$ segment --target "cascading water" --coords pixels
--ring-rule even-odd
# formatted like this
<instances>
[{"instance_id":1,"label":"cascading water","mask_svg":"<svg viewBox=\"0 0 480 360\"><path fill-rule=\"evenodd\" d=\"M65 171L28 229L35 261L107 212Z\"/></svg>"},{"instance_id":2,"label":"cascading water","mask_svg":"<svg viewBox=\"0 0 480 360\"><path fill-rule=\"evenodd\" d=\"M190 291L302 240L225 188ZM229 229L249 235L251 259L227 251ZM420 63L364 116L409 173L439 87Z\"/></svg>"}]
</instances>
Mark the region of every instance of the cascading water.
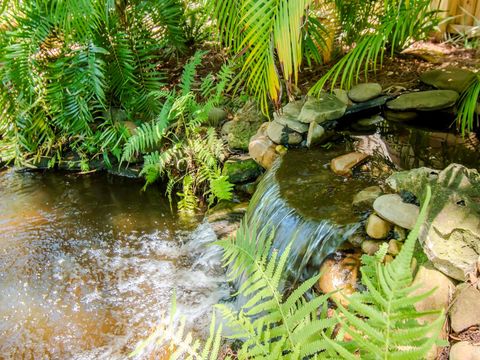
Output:
<instances>
[{"instance_id":1,"label":"cascading water","mask_svg":"<svg viewBox=\"0 0 480 360\"><path fill-rule=\"evenodd\" d=\"M287 266L287 277L290 283L300 282L318 272L320 266L324 259L352 234L359 227L358 218L352 211L351 204L354 193L372 184L369 178L361 178L347 179L334 175L328 167L330 160L341 153L322 150L291 151L273 165L261 181L247 211L248 221L260 231L266 227L274 231L273 247L281 253L292 242L291 249Z\"/></svg>"}]
</instances>

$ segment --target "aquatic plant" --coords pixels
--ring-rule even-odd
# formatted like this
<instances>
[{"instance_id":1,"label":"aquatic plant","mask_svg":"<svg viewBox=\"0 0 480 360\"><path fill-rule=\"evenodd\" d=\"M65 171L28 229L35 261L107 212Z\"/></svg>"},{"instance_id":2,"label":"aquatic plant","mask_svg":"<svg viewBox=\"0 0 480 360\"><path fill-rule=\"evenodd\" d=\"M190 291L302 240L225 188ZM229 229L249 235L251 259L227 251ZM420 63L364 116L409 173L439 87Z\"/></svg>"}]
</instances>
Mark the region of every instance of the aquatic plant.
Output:
<instances>
[{"instance_id":1,"label":"aquatic plant","mask_svg":"<svg viewBox=\"0 0 480 360\"><path fill-rule=\"evenodd\" d=\"M439 333L444 321L442 311L417 312L414 305L432 294L434 290L421 294L412 294L419 287L412 287L412 275L411 262L419 230L424 221L431 194L428 187L417 222L397 257L392 262L385 264L386 247L382 247L374 256L363 256L361 270L363 282L367 289L349 297L348 309L338 302L334 316L327 317L327 301L332 294L306 297L319 278L318 274L303 283L288 296L281 291L285 268L290 246L280 255L272 243L272 233L264 230L260 231L243 220L235 239L228 239L217 242L224 250L224 263L231 281L242 279L236 296L244 296L248 301L237 311L225 304L216 305L226 322L225 326L234 333L227 337L242 342L235 355L239 359L303 359L307 357L322 359L423 359L435 343L439 343ZM433 322L421 324L416 320L424 315L438 315ZM216 343L219 348L218 332L212 332L207 344ZM171 346L179 346L179 339L175 338ZM185 340L187 345L193 341L188 334ZM344 334L350 334L351 341L345 341ZM182 334L184 323L180 328ZM192 357L199 360L203 357ZM335 327L340 323L340 329Z\"/></svg>"}]
</instances>

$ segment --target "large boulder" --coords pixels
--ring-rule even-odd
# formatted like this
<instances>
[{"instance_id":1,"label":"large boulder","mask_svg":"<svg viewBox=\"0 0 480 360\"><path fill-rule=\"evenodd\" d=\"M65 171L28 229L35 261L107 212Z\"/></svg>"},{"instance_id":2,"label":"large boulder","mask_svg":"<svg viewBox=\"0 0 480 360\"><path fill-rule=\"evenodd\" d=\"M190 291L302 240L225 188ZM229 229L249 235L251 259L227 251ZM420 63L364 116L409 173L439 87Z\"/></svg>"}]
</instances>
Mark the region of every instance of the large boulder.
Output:
<instances>
[{"instance_id":1,"label":"large boulder","mask_svg":"<svg viewBox=\"0 0 480 360\"><path fill-rule=\"evenodd\" d=\"M333 94L321 93L318 98L309 98L305 103L298 118L299 122L308 123L314 122L321 123L330 120L335 120L341 118L345 113L347 106Z\"/></svg>"},{"instance_id":2,"label":"large boulder","mask_svg":"<svg viewBox=\"0 0 480 360\"><path fill-rule=\"evenodd\" d=\"M401 95L395 99L388 102L386 105L388 109L398 111L434 111L448 108L454 105L460 96L457 92L450 90L431 90L429 91L424 91L405 94Z\"/></svg>"},{"instance_id":3,"label":"large boulder","mask_svg":"<svg viewBox=\"0 0 480 360\"><path fill-rule=\"evenodd\" d=\"M392 223L401 227L411 230L414 226L419 214L419 209L416 205L405 203L399 195L395 194L388 194L377 197L372 206L379 216Z\"/></svg>"},{"instance_id":4,"label":"large boulder","mask_svg":"<svg viewBox=\"0 0 480 360\"><path fill-rule=\"evenodd\" d=\"M425 72L420 75L420 80L426 84L430 85L438 89L445 90L452 90L460 93L464 91L475 78L477 76L473 72L455 67L449 67L442 69L437 69Z\"/></svg>"},{"instance_id":5,"label":"large boulder","mask_svg":"<svg viewBox=\"0 0 480 360\"><path fill-rule=\"evenodd\" d=\"M432 261L436 268L454 279L465 280L468 274L475 271L476 263L480 255L480 175L477 170L467 168L457 164L452 164L440 172L426 168L394 174L387 180L388 184L398 191L403 190L411 191L421 200L425 186L429 185L432 189L432 196L427 213L427 219L420 232L419 239L428 258Z\"/></svg>"},{"instance_id":6,"label":"large boulder","mask_svg":"<svg viewBox=\"0 0 480 360\"><path fill-rule=\"evenodd\" d=\"M375 98L381 95L382 89L381 85L377 83L362 83L356 85L352 87L348 93L348 97L355 102L364 102Z\"/></svg>"}]
</instances>

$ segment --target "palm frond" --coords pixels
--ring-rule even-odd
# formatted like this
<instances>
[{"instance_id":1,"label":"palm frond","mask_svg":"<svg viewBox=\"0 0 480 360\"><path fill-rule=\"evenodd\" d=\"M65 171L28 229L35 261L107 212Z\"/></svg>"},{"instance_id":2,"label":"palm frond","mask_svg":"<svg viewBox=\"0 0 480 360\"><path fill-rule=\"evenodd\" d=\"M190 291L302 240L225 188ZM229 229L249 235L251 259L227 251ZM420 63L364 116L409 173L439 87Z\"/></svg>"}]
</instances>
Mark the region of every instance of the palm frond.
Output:
<instances>
[{"instance_id":1,"label":"palm frond","mask_svg":"<svg viewBox=\"0 0 480 360\"><path fill-rule=\"evenodd\" d=\"M459 100L457 120L457 125L460 130L461 128L462 136L474 129L474 127L479 125L480 109L479 101L480 99L480 75L477 74L476 78L472 82L469 86L461 95Z\"/></svg>"}]
</instances>

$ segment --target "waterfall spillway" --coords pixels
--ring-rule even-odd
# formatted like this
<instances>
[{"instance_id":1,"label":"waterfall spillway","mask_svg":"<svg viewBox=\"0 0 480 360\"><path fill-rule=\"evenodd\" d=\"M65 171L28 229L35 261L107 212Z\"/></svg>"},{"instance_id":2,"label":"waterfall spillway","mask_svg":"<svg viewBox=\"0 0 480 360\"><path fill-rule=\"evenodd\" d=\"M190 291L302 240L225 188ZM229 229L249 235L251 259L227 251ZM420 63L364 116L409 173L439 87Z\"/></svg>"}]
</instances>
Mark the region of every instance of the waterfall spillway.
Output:
<instances>
[{"instance_id":1,"label":"waterfall spillway","mask_svg":"<svg viewBox=\"0 0 480 360\"><path fill-rule=\"evenodd\" d=\"M247 214L248 221L260 231L266 227L268 231L274 231L273 247L282 253L288 245L292 243L286 270L289 283L300 282L317 273L323 260L353 233L359 228L358 216L352 212L351 203L354 193L371 184L371 180L364 178L347 179L333 175L328 167L330 159L339 154L334 152L322 150L313 151L291 151L273 165L261 181L249 207Z\"/></svg>"}]
</instances>

